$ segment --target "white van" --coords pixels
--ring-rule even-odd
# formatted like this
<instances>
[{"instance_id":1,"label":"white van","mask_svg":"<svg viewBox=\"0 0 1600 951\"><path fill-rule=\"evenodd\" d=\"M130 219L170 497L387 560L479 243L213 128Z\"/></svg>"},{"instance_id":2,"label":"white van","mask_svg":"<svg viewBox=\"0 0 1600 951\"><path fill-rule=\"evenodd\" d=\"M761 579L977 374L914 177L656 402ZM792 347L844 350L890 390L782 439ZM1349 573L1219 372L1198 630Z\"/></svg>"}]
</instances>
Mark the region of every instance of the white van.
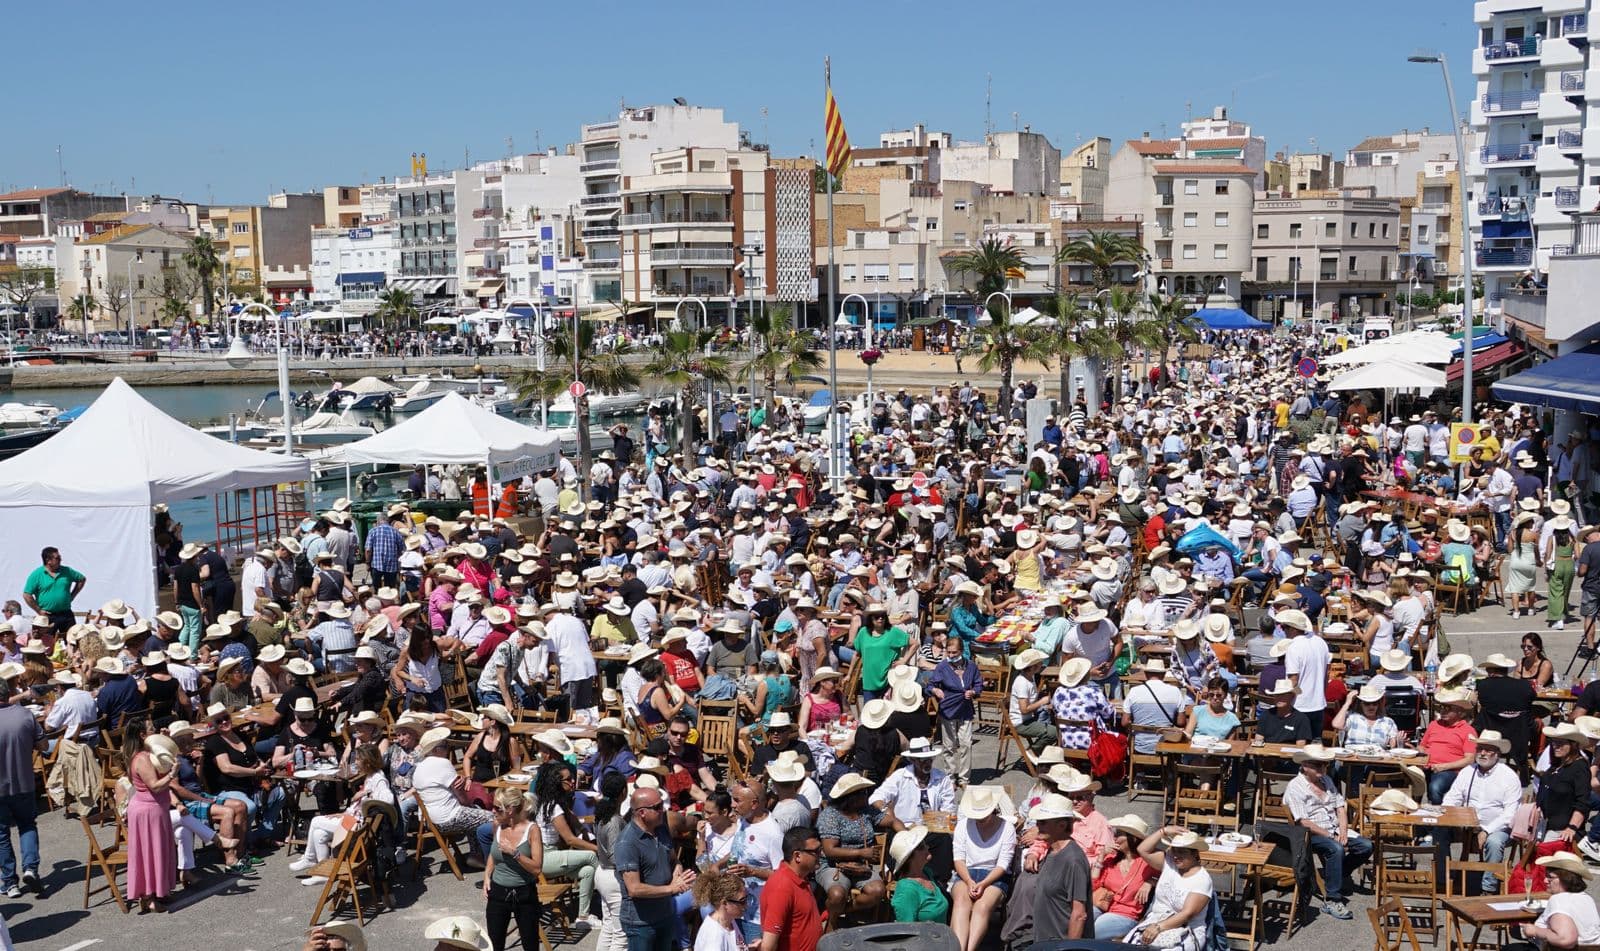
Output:
<instances>
[{"instance_id":1,"label":"white van","mask_svg":"<svg viewBox=\"0 0 1600 951\"><path fill-rule=\"evenodd\" d=\"M1361 336L1364 343L1368 343L1387 338L1393 333L1393 322L1391 317L1368 317L1363 320Z\"/></svg>"}]
</instances>

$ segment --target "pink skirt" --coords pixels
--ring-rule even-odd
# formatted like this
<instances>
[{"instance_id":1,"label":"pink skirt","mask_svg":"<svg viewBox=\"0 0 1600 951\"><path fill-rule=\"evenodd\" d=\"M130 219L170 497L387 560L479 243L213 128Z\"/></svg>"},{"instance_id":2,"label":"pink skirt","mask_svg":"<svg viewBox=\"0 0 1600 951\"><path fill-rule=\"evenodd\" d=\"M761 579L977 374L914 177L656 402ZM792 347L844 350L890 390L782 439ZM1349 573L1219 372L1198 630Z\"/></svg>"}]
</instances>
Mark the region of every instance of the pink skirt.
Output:
<instances>
[{"instance_id":1,"label":"pink skirt","mask_svg":"<svg viewBox=\"0 0 1600 951\"><path fill-rule=\"evenodd\" d=\"M136 791L129 802L126 812L128 834L127 897L131 902L146 898L165 898L171 893L176 880L177 865L176 846L170 814L170 793L164 791L157 796L145 791Z\"/></svg>"}]
</instances>

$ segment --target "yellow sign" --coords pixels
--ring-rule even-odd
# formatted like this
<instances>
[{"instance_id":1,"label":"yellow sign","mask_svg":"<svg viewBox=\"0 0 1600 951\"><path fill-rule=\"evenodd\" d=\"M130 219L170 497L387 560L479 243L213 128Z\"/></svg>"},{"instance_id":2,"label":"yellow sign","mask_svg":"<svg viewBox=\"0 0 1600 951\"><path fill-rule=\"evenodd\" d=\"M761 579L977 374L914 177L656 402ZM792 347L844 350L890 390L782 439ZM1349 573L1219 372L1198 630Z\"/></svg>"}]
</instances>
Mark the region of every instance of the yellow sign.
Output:
<instances>
[{"instance_id":1,"label":"yellow sign","mask_svg":"<svg viewBox=\"0 0 1600 951\"><path fill-rule=\"evenodd\" d=\"M1465 463L1471 460L1471 454L1479 445L1482 440L1483 434L1481 425L1476 423L1456 423L1451 424L1449 447L1449 462L1454 463Z\"/></svg>"}]
</instances>

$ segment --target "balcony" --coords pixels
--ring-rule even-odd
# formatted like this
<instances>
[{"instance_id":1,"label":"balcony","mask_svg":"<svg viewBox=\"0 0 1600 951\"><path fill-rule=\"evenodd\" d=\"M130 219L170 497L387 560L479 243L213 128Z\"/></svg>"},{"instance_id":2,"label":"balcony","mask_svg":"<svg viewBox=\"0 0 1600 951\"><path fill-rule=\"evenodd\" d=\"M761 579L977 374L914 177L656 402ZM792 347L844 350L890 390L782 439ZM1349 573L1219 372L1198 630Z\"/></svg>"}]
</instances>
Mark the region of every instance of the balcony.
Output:
<instances>
[{"instance_id":1,"label":"balcony","mask_svg":"<svg viewBox=\"0 0 1600 951\"><path fill-rule=\"evenodd\" d=\"M1174 203L1174 197L1172 193L1158 193L1156 200L1157 205L1163 207L1171 207Z\"/></svg>"},{"instance_id":2,"label":"balcony","mask_svg":"<svg viewBox=\"0 0 1600 951\"><path fill-rule=\"evenodd\" d=\"M1542 42L1538 36L1531 36L1516 40L1508 40L1498 43L1490 44L1482 48L1483 58L1488 62L1498 64L1539 56Z\"/></svg>"},{"instance_id":3,"label":"balcony","mask_svg":"<svg viewBox=\"0 0 1600 951\"><path fill-rule=\"evenodd\" d=\"M720 209L707 209L693 210L676 209L664 211L624 214L620 217L619 224L623 227L635 227L662 224L732 224L731 212Z\"/></svg>"},{"instance_id":4,"label":"balcony","mask_svg":"<svg viewBox=\"0 0 1600 951\"><path fill-rule=\"evenodd\" d=\"M1586 73L1582 70L1569 70L1561 72L1560 81L1561 91L1565 93L1574 92L1583 92L1586 87Z\"/></svg>"},{"instance_id":5,"label":"balcony","mask_svg":"<svg viewBox=\"0 0 1600 951\"><path fill-rule=\"evenodd\" d=\"M478 208L473 210L472 215L473 219L485 219L499 216L501 210L493 208Z\"/></svg>"},{"instance_id":6,"label":"balcony","mask_svg":"<svg viewBox=\"0 0 1600 951\"><path fill-rule=\"evenodd\" d=\"M1556 143L1558 151L1565 152L1577 152L1582 150L1582 133L1574 130L1560 130L1557 135Z\"/></svg>"},{"instance_id":7,"label":"balcony","mask_svg":"<svg viewBox=\"0 0 1600 951\"><path fill-rule=\"evenodd\" d=\"M1576 13L1563 15L1560 19L1562 37L1586 36L1587 30L1587 13Z\"/></svg>"},{"instance_id":8,"label":"balcony","mask_svg":"<svg viewBox=\"0 0 1600 951\"><path fill-rule=\"evenodd\" d=\"M603 123L599 123L583 127L580 140L585 143L590 142L614 140L619 139L619 124L615 121Z\"/></svg>"},{"instance_id":9,"label":"balcony","mask_svg":"<svg viewBox=\"0 0 1600 951\"><path fill-rule=\"evenodd\" d=\"M1173 259L1170 257L1164 257L1160 259L1160 267L1164 270L1170 270L1173 266Z\"/></svg>"},{"instance_id":10,"label":"balcony","mask_svg":"<svg viewBox=\"0 0 1600 951\"><path fill-rule=\"evenodd\" d=\"M584 163L580 165L580 171L583 175L617 171L620 167L620 161L616 159L602 160Z\"/></svg>"},{"instance_id":11,"label":"balcony","mask_svg":"<svg viewBox=\"0 0 1600 951\"><path fill-rule=\"evenodd\" d=\"M678 283L654 286L651 293L656 297L678 297L691 296L710 297L725 296L728 292L728 284L719 282L693 282L688 286Z\"/></svg>"},{"instance_id":12,"label":"balcony","mask_svg":"<svg viewBox=\"0 0 1600 951\"><path fill-rule=\"evenodd\" d=\"M718 267L731 267L734 262L734 252L732 247L726 248L652 248L650 252L650 264L652 268L676 266Z\"/></svg>"},{"instance_id":13,"label":"balcony","mask_svg":"<svg viewBox=\"0 0 1600 951\"><path fill-rule=\"evenodd\" d=\"M605 204L618 204L621 200L621 192L606 193L587 195L580 199L580 204L584 206L600 205Z\"/></svg>"},{"instance_id":14,"label":"balcony","mask_svg":"<svg viewBox=\"0 0 1600 951\"><path fill-rule=\"evenodd\" d=\"M497 267L480 267L472 270L473 276L479 278L486 278L499 277L503 274L501 268Z\"/></svg>"},{"instance_id":15,"label":"balcony","mask_svg":"<svg viewBox=\"0 0 1600 951\"><path fill-rule=\"evenodd\" d=\"M607 270L619 270L621 265L620 257L607 257L603 258L586 258L583 262L584 269Z\"/></svg>"},{"instance_id":16,"label":"balcony","mask_svg":"<svg viewBox=\"0 0 1600 951\"><path fill-rule=\"evenodd\" d=\"M478 238L474 240L472 247L475 249L487 249L496 247L498 244L498 239L494 238Z\"/></svg>"},{"instance_id":17,"label":"balcony","mask_svg":"<svg viewBox=\"0 0 1600 951\"><path fill-rule=\"evenodd\" d=\"M621 233L619 228L611 225L601 225L593 227L587 227L582 231L582 236L585 241L591 241L608 238L619 238Z\"/></svg>"},{"instance_id":18,"label":"balcony","mask_svg":"<svg viewBox=\"0 0 1600 951\"><path fill-rule=\"evenodd\" d=\"M1559 209L1578 207L1580 200L1580 188L1575 186L1562 186L1554 189L1554 206Z\"/></svg>"},{"instance_id":19,"label":"balcony","mask_svg":"<svg viewBox=\"0 0 1600 951\"><path fill-rule=\"evenodd\" d=\"M1510 143L1505 144L1486 146L1480 149L1480 159L1485 164L1500 164L1518 162L1533 162L1536 157L1536 146L1531 143Z\"/></svg>"},{"instance_id":20,"label":"balcony","mask_svg":"<svg viewBox=\"0 0 1600 951\"><path fill-rule=\"evenodd\" d=\"M1539 90L1515 90L1498 93L1487 93L1482 96L1481 103L1484 114L1520 112L1533 112L1538 110L1540 95Z\"/></svg>"},{"instance_id":21,"label":"balcony","mask_svg":"<svg viewBox=\"0 0 1600 951\"><path fill-rule=\"evenodd\" d=\"M1526 266L1532 262L1533 248L1514 248L1512 249L1502 249L1480 250L1475 253L1475 263L1481 267L1505 267Z\"/></svg>"},{"instance_id":22,"label":"balcony","mask_svg":"<svg viewBox=\"0 0 1600 951\"><path fill-rule=\"evenodd\" d=\"M1576 253L1574 244L1555 244L1550 246L1549 253L1551 257L1565 257L1574 255Z\"/></svg>"},{"instance_id":23,"label":"balcony","mask_svg":"<svg viewBox=\"0 0 1600 951\"><path fill-rule=\"evenodd\" d=\"M1525 220L1528 214L1527 204L1522 197L1491 197L1477 201L1477 210L1480 218L1503 218L1511 220Z\"/></svg>"}]
</instances>

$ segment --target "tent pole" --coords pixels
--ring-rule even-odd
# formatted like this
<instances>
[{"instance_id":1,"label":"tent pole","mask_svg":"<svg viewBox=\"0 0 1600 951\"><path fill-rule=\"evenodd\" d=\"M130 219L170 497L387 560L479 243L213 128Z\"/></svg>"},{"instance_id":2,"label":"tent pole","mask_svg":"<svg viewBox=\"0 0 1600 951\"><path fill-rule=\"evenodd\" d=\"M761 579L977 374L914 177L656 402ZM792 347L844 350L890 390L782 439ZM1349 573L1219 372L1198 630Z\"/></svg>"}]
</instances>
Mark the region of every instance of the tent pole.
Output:
<instances>
[{"instance_id":1,"label":"tent pole","mask_svg":"<svg viewBox=\"0 0 1600 951\"><path fill-rule=\"evenodd\" d=\"M346 458L344 467L345 475L345 498L351 498L351 467L348 458ZM310 489L312 488L312 482L308 480L308 492L307 497L308 511L315 511L315 506Z\"/></svg>"},{"instance_id":2,"label":"tent pole","mask_svg":"<svg viewBox=\"0 0 1600 951\"><path fill-rule=\"evenodd\" d=\"M497 488L494 476L494 470L492 461L487 455L485 460L486 472L486 493L490 519L496 518Z\"/></svg>"}]
</instances>

